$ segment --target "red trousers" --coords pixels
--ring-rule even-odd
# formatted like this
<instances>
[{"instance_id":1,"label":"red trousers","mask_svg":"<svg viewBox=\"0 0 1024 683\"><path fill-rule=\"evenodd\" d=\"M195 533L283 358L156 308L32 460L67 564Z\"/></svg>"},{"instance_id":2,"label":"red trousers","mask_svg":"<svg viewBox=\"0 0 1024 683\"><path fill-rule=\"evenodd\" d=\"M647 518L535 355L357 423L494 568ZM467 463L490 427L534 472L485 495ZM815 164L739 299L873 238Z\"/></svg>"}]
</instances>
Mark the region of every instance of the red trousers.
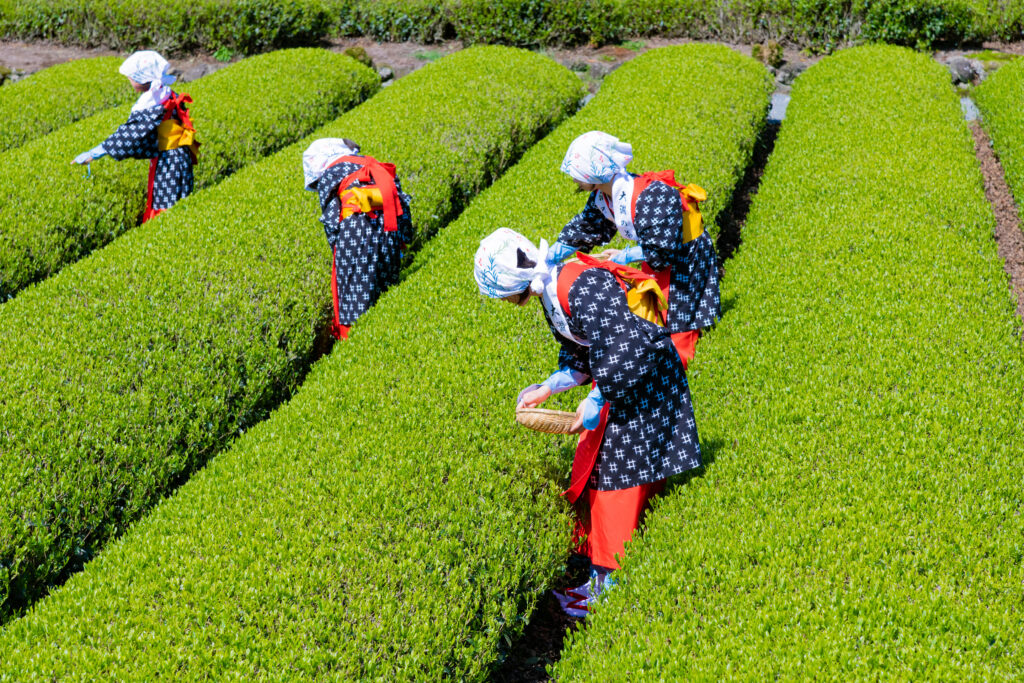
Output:
<instances>
[{"instance_id":1,"label":"red trousers","mask_svg":"<svg viewBox=\"0 0 1024 683\"><path fill-rule=\"evenodd\" d=\"M165 211L165 209L153 209L152 205L153 201L153 196L157 159L151 159L149 171L148 180L146 205L141 222L145 223Z\"/></svg>"},{"instance_id":2,"label":"red trousers","mask_svg":"<svg viewBox=\"0 0 1024 683\"><path fill-rule=\"evenodd\" d=\"M348 338L351 325L344 325L339 322L339 298L337 286L336 255L336 249L332 249L332 262L331 285L334 318L333 316L330 332L336 340L344 340Z\"/></svg>"},{"instance_id":3,"label":"red trousers","mask_svg":"<svg viewBox=\"0 0 1024 683\"><path fill-rule=\"evenodd\" d=\"M620 490L598 491L583 487L595 463L607 422L608 404L601 413L601 423L595 430L582 432L574 461L570 489L564 493L577 507L577 522L573 538L576 551L590 558L593 564L614 569L620 568L617 557L624 556L624 544L631 539L652 499L664 490L664 480ZM698 330L673 334L671 337L685 368L695 355L695 348L700 335Z\"/></svg>"},{"instance_id":4,"label":"red trousers","mask_svg":"<svg viewBox=\"0 0 1024 683\"><path fill-rule=\"evenodd\" d=\"M664 479L654 482L626 489L609 491L597 491L587 488L577 504L578 519L574 533L575 551L588 557L593 564L613 569L620 568L618 560L624 555L626 542L631 540L633 533L639 526L651 499L660 494L664 488Z\"/></svg>"}]
</instances>

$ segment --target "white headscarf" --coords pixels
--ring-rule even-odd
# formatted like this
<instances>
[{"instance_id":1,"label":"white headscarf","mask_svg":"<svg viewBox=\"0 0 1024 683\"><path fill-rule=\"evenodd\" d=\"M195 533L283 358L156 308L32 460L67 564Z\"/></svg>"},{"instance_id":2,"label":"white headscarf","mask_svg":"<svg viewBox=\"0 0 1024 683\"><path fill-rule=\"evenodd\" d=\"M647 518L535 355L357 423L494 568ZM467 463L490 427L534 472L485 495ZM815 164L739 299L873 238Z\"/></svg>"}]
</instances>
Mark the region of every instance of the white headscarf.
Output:
<instances>
[{"instance_id":1,"label":"white headscarf","mask_svg":"<svg viewBox=\"0 0 1024 683\"><path fill-rule=\"evenodd\" d=\"M626 167L632 159L632 146L611 135L598 131L591 131L579 136L571 143L561 165L561 170L576 180L585 183L599 184L611 181L618 175L626 173Z\"/></svg>"},{"instance_id":2,"label":"white headscarf","mask_svg":"<svg viewBox=\"0 0 1024 683\"><path fill-rule=\"evenodd\" d=\"M482 240L474 259L474 276L482 294L491 298L502 298L522 293L529 287L531 291L541 296L542 303L555 329L565 337L585 346L589 346L589 342L574 335L569 327L568 321L557 297L558 264L546 265L548 243L542 239L538 247L520 234L507 228L501 228ZM526 259L535 262L533 266L520 267L520 251Z\"/></svg>"},{"instance_id":3,"label":"white headscarf","mask_svg":"<svg viewBox=\"0 0 1024 683\"><path fill-rule=\"evenodd\" d=\"M305 189L315 191L314 185L320 178L330 163L343 156L357 154L359 150L349 147L342 138L323 138L315 141L303 152L303 166Z\"/></svg>"},{"instance_id":4,"label":"white headscarf","mask_svg":"<svg viewBox=\"0 0 1024 683\"><path fill-rule=\"evenodd\" d=\"M119 68L119 72L136 83L150 84L149 90L143 93L132 108L132 112L161 105L171 96L172 92L168 86L175 82L176 76L168 74L170 64L161 55L154 51L137 51L128 57Z\"/></svg>"},{"instance_id":5,"label":"white headscarf","mask_svg":"<svg viewBox=\"0 0 1024 683\"><path fill-rule=\"evenodd\" d=\"M507 228L500 228L482 240L475 256L474 265L474 276L479 287L480 293L491 298L501 298L521 293L529 287L539 295L557 271L545 263L548 247L547 241L541 240L539 248L521 234ZM520 250L526 259L533 262L532 266L520 267Z\"/></svg>"}]
</instances>

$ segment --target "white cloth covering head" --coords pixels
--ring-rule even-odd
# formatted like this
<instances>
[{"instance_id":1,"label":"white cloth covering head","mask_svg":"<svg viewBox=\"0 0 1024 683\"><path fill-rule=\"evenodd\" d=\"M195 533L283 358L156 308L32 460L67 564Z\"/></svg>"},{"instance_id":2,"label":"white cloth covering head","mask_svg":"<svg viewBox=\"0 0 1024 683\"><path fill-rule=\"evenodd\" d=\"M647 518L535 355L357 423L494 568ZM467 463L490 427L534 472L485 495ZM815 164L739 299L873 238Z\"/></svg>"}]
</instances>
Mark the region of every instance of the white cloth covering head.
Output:
<instances>
[{"instance_id":1,"label":"white cloth covering head","mask_svg":"<svg viewBox=\"0 0 1024 683\"><path fill-rule=\"evenodd\" d=\"M534 293L540 294L558 271L545 263L549 244L541 239L539 247L522 235L508 228L500 228L482 240L474 258L474 275L481 294L488 297L498 299L522 293L529 287Z\"/></svg>"},{"instance_id":2,"label":"white cloth covering head","mask_svg":"<svg viewBox=\"0 0 1024 683\"><path fill-rule=\"evenodd\" d=\"M611 135L598 131L590 131L579 136L571 143L561 165L561 171L580 182L592 184L599 184L612 181L616 175L626 172L626 167L632 159L632 146Z\"/></svg>"},{"instance_id":3,"label":"white cloth covering head","mask_svg":"<svg viewBox=\"0 0 1024 683\"><path fill-rule=\"evenodd\" d=\"M358 145L350 146L345 139L337 138L323 138L314 141L303 153L303 166L305 189L312 191L316 191L315 185L330 164L338 158L359 153Z\"/></svg>"},{"instance_id":4,"label":"white cloth covering head","mask_svg":"<svg viewBox=\"0 0 1024 683\"><path fill-rule=\"evenodd\" d=\"M119 68L119 73L137 83L150 85L149 89L140 96L131 111L135 111L161 105L170 97L172 92L169 86L175 82L177 76L169 75L170 64L158 53L154 51L137 51L128 57Z\"/></svg>"}]
</instances>

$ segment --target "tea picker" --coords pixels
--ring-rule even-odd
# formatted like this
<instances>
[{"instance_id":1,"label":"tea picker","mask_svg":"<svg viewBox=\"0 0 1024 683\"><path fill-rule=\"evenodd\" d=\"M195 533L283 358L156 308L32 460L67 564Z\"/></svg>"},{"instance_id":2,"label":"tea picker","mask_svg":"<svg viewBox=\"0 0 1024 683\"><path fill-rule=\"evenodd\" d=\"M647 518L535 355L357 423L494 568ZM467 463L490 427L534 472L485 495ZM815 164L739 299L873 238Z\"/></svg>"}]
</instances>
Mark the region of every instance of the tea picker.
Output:
<instances>
[{"instance_id":1,"label":"tea picker","mask_svg":"<svg viewBox=\"0 0 1024 683\"><path fill-rule=\"evenodd\" d=\"M620 251L610 250L604 252L620 265L643 260L643 271L654 275L666 294L669 304L665 322L685 365L693 358L701 329L714 325L720 317L718 260L712 240L704 230L698 203L706 199L706 192L694 183L684 186L677 182L672 170L636 175L627 171L626 166L633 159L632 146L600 131L590 131L571 142L560 168L575 181L580 191L590 192L583 210L566 224L548 255L554 263L579 250L588 252L597 245L607 243L617 233L636 245Z\"/></svg>"},{"instance_id":2,"label":"tea picker","mask_svg":"<svg viewBox=\"0 0 1024 683\"><path fill-rule=\"evenodd\" d=\"M629 267L584 256L569 263L549 263L546 242L538 247L521 235L504 227L484 239L475 255L474 274L481 294L522 306L535 297L540 298L547 323L561 347L558 358L559 369L540 384L526 388L518 397L519 408L533 409L552 395L593 380L593 388L579 405L568 431L582 432L573 463L570 486L564 495L578 507L577 551L591 560L591 577L586 584L556 595L567 613L583 617L600 592L613 583L608 574L618 568L625 544L638 526L650 499L662 490L666 477L700 466L701 455L685 369L667 330L634 311L656 319L659 313L641 300L644 291L661 294L652 276Z\"/></svg>"},{"instance_id":3,"label":"tea picker","mask_svg":"<svg viewBox=\"0 0 1024 683\"><path fill-rule=\"evenodd\" d=\"M319 194L322 222L328 243L332 250L332 274L331 285L333 305L332 335L337 339L346 339L351 326L399 277L402 252L414 236L408 197L403 191L393 164L380 162L372 157L360 154L360 147L349 139L325 138L314 141L303 154L304 187Z\"/></svg>"},{"instance_id":4,"label":"tea picker","mask_svg":"<svg viewBox=\"0 0 1024 683\"><path fill-rule=\"evenodd\" d=\"M146 205L141 222L148 221L191 193L194 185L193 166L197 161L198 143L195 139L196 132L186 106L193 101L189 95L177 95L169 86L175 81L175 77L168 74L170 64L154 51L138 51L127 58L119 68L119 72L128 78L132 87L141 94L131 110L128 120L101 144L75 157L73 164L90 164L86 175L91 177L91 161L107 155L116 160L131 158L150 159Z\"/></svg>"}]
</instances>

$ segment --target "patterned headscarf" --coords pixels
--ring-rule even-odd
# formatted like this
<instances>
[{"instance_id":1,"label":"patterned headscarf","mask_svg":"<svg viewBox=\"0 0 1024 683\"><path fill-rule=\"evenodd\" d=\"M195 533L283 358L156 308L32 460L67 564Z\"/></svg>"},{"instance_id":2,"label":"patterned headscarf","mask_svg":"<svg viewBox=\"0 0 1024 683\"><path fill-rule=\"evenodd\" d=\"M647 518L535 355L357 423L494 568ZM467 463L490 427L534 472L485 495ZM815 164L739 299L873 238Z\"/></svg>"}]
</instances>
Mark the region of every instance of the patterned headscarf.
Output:
<instances>
[{"instance_id":1,"label":"patterned headscarf","mask_svg":"<svg viewBox=\"0 0 1024 683\"><path fill-rule=\"evenodd\" d=\"M474 258L474 275L481 294L491 298L502 298L522 293L529 286L534 293L540 294L557 272L557 267L545 264L548 247L547 241L541 240L539 247L520 234L508 228L501 228L482 240Z\"/></svg>"},{"instance_id":2,"label":"patterned headscarf","mask_svg":"<svg viewBox=\"0 0 1024 683\"><path fill-rule=\"evenodd\" d=\"M136 83L150 84L150 88L139 97L131 111L135 111L161 105L171 96L172 92L169 86L175 82L176 77L168 73L170 65L161 55L154 51L137 51L128 57L119 68L119 72Z\"/></svg>"},{"instance_id":3,"label":"patterned headscarf","mask_svg":"<svg viewBox=\"0 0 1024 683\"><path fill-rule=\"evenodd\" d=\"M315 141L303 152L303 166L305 189L312 191L316 190L315 185L331 162L341 157L359 153L358 145L354 148L349 146L342 138L323 138Z\"/></svg>"},{"instance_id":4,"label":"patterned headscarf","mask_svg":"<svg viewBox=\"0 0 1024 683\"><path fill-rule=\"evenodd\" d=\"M585 183L598 184L612 181L618 175L626 172L626 167L632 159L632 146L611 135L598 131L590 131L579 136L571 143L561 165L561 171L569 175L576 180Z\"/></svg>"}]
</instances>

